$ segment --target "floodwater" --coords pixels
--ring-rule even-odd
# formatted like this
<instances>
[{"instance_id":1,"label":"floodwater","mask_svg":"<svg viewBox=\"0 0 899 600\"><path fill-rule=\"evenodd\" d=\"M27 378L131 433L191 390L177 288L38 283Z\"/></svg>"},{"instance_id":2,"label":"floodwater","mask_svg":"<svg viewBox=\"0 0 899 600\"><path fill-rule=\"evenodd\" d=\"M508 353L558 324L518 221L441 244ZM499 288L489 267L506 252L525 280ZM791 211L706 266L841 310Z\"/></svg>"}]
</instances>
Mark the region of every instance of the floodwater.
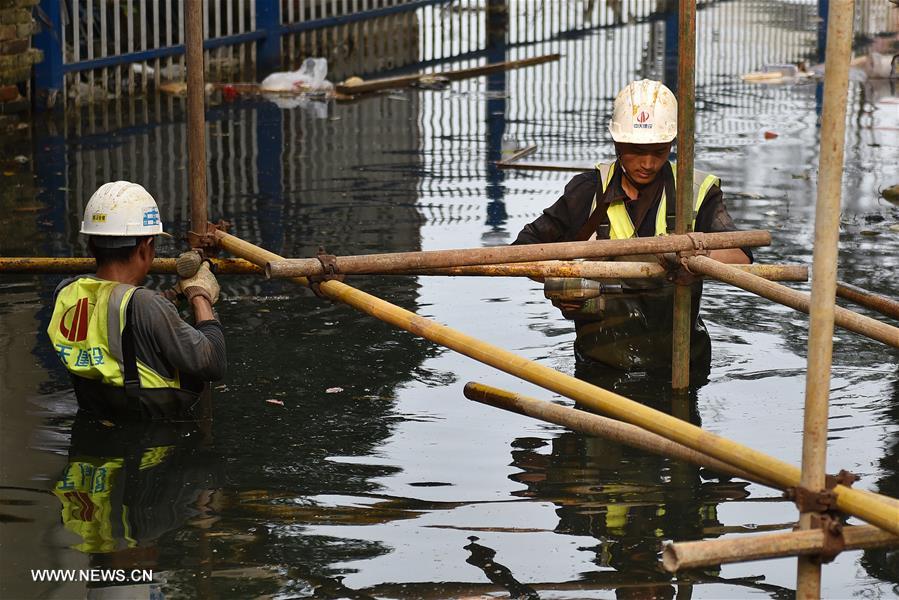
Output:
<instances>
[{"instance_id":1,"label":"floodwater","mask_svg":"<svg viewBox=\"0 0 899 600\"><path fill-rule=\"evenodd\" d=\"M729 565L670 576L660 568L661 542L789 530L797 512L773 490L736 480L720 480L704 470L470 402L461 395L465 382L478 381L571 406L571 402L284 282L222 276L223 299L217 307L229 344L229 374L213 391L213 423L204 431L103 429L75 418L75 399L45 336L50 295L60 277L14 277L0 280L1 585L3 598L102 596L99 583L34 583L30 569L152 569L155 583L121 590L125 597L344 598L790 598L795 588L795 559ZM599 29L571 38L517 47L502 55L513 59L561 50L561 62L455 84L445 91L399 91L347 104L281 110L266 101L243 101L210 109L210 216L232 220L234 233L287 256L310 256L320 244L337 255L506 244L561 193L570 173L499 172L491 164L506 146L539 144L534 160L592 163L612 156L605 126L614 93L633 77L663 75L665 60L649 53L658 26L644 23ZM771 230L774 244L755 253L758 262L811 264L821 88L814 81L769 85L743 83L740 73L815 54L815 14L801 2L769 15L751 9L760 3L726 2L701 10L698 83L697 167L720 175L731 213L741 228ZM31 162L6 168L0 246L3 255L85 255L76 229L81 210L96 185L113 178L140 181L158 197L167 223L178 233L186 230L184 128L180 112L170 99L143 121L117 126L115 115L33 125ZM672 399L664 379L643 374L589 375L606 387L795 464L800 457L807 317L723 284L707 283L702 308L715 348L710 374L687 400ZM881 198L878 190L899 183L899 104L894 83L856 77L849 93L839 279L894 297L899 254L899 209ZM525 279L359 277L349 282L377 296L562 372L574 374L573 327L544 299L540 285ZM899 359L895 351L852 333L835 332L828 470L848 469L862 476L857 486L899 496ZM824 597L882 598L899 594L899 557L895 552L845 552L823 570ZM86 465L106 469L111 485L92 497L103 514L88 528L82 496L63 493ZM154 288L172 284L165 278L152 278Z\"/></svg>"}]
</instances>

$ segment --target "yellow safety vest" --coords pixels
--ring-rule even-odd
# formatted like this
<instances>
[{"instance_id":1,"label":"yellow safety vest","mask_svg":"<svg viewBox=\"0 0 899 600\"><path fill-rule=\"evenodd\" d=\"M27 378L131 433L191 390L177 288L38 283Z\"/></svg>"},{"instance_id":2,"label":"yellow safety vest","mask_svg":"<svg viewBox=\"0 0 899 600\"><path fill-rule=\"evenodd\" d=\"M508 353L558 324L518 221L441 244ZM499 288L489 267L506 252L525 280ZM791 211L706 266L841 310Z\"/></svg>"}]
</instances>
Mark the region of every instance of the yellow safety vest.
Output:
<instances>
[{"instance_id":1,"label":"yellow safety vest","mask_svg":"<svg viewBox=\"0 0 899 600\"><path fill-rule=\"evenodd\" d=\"M47 332L59 359L72 375L118 388L125 387L125 360L123 350L123 332L127 323L127 307L137 287L112 281L83 277L76 280L59 291ZM176 370L174 378L166 378L135 358L139 387L145 389L180 388L180 377Z\"/></svg>"},{"instance_id":2,"label":"yellow safety vest","mask_svg":"<svg viewBox=\"0 0 899 600\"><path fill-rule=\"evenodd\" d=\"M636 237L636 229L622 200L616 200L609 204L607 211L610 226L609 233L610 239L624 239ZM693 225L695 229L695 219L704 200L713 185L720 185L720 179L713 175L699 171L694 171L694 214ZM599 204L601 194L605 193L612 179L616 163L597 163L596 167L599 172L601 188L594 197L590 211L591 216ZM667 223L667 200L664 188L656 216L655 236L663 236L668 234ZM672 171L676 174L676 168L675 163L671 162Z\"/></svg>"}]
</instances>

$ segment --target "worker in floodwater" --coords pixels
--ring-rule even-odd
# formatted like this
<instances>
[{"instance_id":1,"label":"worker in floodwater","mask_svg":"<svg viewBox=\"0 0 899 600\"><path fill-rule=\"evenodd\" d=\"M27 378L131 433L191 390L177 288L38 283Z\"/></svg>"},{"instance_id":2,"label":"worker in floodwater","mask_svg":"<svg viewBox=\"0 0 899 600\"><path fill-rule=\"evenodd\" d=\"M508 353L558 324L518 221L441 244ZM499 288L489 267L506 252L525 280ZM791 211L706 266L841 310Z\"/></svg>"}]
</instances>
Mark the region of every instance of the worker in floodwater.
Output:
<instances>
[{"instance_id":1,"label":"worker in floodwater","mask_svg":"<svg viewBox=\"0 0 899 600\"><path fill-rule=\"evenodd\" d=\"M80 408L106 419L177 419L197 417L198 400L208 382L223 378L227 364L224 334L212 307L219 297L219 287L206 261L201 263L192 276L181 279L176 288L189 303L196 321L193 327L182 319L175 305L163 295L142 287L155 256L155 238L164 234L156 201L141 185L119 180L99 187L86 205L80 232L88 237L88 245L97 262L96 274L65 279L55 290L53 314L47 331L55 351L70 374Z\"/></svg>"},{"instance_id":2,"label":"worker in floodwater","mask_svg":"<svg viewBox=\"0 0 899 600\"><path fill-rule=\"evenodd\" d=\"M577 175L567 184L563 196L520 232L514 244L527 244L659 236L673 232L675 216L675 164L668 159L677 133L677 103L674 94L659 81L644 80L632 82L617 94L608 128L614 143L617 160L613 163L599 163L594 170ZM673 324L673 284L664 280L591 280L571 278L545 278L545 294L576 327L575 352L579 367L600 364L631 371L651 371L670 368ZM722 232L737 229L724 204L719 177L695 170L693 185L694 213L693 230L699 232ZM679 267L675 254L656 257L619 257L623 260L658 260L692 288L691 368L707 371L712 352L708 333L698 313L703 282ZM748 249L729 249L709 251L710 257L726 263L749 264L753 257Z\"/></svg>"}]
</instances>

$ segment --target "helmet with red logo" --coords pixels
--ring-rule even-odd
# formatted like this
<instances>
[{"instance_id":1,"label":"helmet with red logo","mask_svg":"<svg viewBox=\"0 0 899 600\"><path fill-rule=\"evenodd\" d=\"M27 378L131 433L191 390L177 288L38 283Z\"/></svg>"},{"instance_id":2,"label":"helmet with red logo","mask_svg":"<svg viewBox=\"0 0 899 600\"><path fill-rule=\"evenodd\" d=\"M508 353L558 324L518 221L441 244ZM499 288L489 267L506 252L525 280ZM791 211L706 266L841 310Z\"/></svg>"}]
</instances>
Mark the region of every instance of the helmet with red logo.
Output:
<instances>
[{"instance_id":1,"label":"helmet with red logo","mask_svg":"<svg viewBox=\"0 0 899 600\"><path fill-rule=\"evenodd\" d=\"M90 236L94 244L103 247L126 247L136 245L138 237L157 235L171 236L163 232L159 210L156 201L141 185L125 181L116 181L104 184L94 192L86 205L80 232Z\"/></svg>"},{"instance_id":2,"label":"helmet with red logo","mask_svg":"<svg viewBox=\"0 0 899 600\"><path fill-rule=\"evenodd\" d=\"M670 89L660 82L645 79L632 82L619 92L614 102L613 113L609 126L609 130L613 140L620 143L649 144L667 143L673 141L677 134L677 101Z\"/></svg>"}]
</instances>

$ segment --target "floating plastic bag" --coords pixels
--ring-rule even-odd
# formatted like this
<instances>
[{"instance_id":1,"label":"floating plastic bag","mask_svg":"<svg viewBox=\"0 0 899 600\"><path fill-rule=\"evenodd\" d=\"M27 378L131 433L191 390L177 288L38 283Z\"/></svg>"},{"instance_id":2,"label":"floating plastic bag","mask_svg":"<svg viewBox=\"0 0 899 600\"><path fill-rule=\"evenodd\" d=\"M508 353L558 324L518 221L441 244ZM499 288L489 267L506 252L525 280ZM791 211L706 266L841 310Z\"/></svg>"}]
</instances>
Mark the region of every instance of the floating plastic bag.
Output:
<instances>
[{"instance_id":1,"label":"floating plastic bag","mask_svg":"<svg viewBox=\"0 0 899 600\"><path fill-rule=\"evenodd\" d=\"M298 70L290 72L277 72L269 75L260 84L260 92L295 92L299 93L310 92L329 92L333 90L333 84L326 79L328 69L327 60L323 58L307 58Z\"/></svg>"}]
</instances>

